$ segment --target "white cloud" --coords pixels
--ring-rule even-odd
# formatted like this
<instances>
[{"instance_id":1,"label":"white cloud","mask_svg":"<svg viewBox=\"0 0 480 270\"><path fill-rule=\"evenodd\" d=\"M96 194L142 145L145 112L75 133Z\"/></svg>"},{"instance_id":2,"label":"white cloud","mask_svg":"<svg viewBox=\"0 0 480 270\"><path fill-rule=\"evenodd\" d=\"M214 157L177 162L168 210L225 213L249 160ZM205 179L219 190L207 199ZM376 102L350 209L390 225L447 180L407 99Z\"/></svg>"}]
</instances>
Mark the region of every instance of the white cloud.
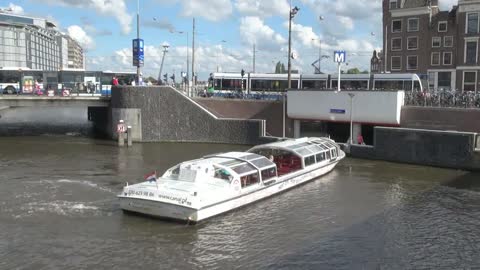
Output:
<instances>
[{"instance_id":1,"label":"white cloud","mask_svg":"<svg viewBox=\"0 0 480 270\"><path fill-rule=\"evenodd\" d=\"M81 1L73 0L37 0L53 5L59 5L70 6L78 8L83 8L87 10L96 11L98 14L115 17L120 25L121 31L123 34L127 34L131 32L132 15L127 12L127 7L124 0L117 0L113 1L109 0L85 0Z\"/></svg>"},{"instance_id":2,"label":"white cloud","mask_svg":"<svg viewBox=\"0 0 480 270\"><path fill-rule=\"evenodd\" d=\"M258 17L249 16L242 18L240 23L239 30L241 38L246 45L251 45L255 43L259 49L280 49L282 45L288 41L276 32L271 28L265 24L263 20Z\"/></svg>"},{"instance_id":3,"label":"white cloud","mask_svg":"<svg viewBox=\"0 0 480 270\"><path fill-rule=\"evenodd\" d=\"M338 19L340 22L344 27L345 28L349 30L353 30L354 28L354 24L353 20L349 17L339 16Z\"/></svg>"},{"instance_id":4,"label":"white cloud","mask_svg":"<svg viewBox=\"0 0 480 270\"><path fill-rule=\"evenodd\" d=\"M24 9L20 6L16 5L12 3L9 3L8 7L5 8L12 11L11 12L11 13L19 15L23 15L24 13Z\"/></svg>"},{"instance_id":5,"label":"white cloud","mask_svg":"<svg viewBox=\"0 0 480 270\"><path fill-rule=\"evenodd\" d=\"M89 50L94 49L95 45L93 39L89 36L87 34L80 26L76 25L71 26L67 28L68 35L74 39L79 42L79 43L85 50Z\"/></svg>"},{"instance_id":6,"label":"white cloud","mask_svg":"<svg viewBox=\"0 0 480 270\"><path fill-rule=\"evenodd\" d=\"M170 5L175 4L179 2L182 7L181 15L187 17L201 17L207 20L212 21L219 21L224 19L231 15L233 10L232 4L230 0L156 0L159 4L166 5Z\"/></svg>"},{"instance_id":7,"label":"white cloud","mask_svg":"<svg viewBox=\"0 0 480 270\"><path fill-rule=\"evenodd\" d=\"M288 17L290 7L288 2L285 0L261 0L263 1L255 0L236 0L234 5L239 12L243 14L248 15L263 17L267 17L277 15L281 16Z\"/></svg>"}]
</instances>

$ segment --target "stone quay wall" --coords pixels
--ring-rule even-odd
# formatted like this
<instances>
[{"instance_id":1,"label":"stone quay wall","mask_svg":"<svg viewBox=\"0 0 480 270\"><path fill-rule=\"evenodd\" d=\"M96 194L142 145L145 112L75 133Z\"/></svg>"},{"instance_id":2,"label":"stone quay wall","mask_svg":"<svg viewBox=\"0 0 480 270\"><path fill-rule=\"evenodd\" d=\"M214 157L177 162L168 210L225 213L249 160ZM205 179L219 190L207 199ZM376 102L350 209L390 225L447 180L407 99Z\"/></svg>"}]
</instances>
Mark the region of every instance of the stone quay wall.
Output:
<instances>
[{"instance_id":1,"label":"stone quay wall","mask_svg":"<svg viewBox=\"0 0 480 270\"><path fill-rule=\"evenodd\" d=\"M394 128L376 127L374 131L374 146L351 145L349 154L353 157L382 160L396 162L439 167L479 171L480 169L480 156L479 147L480 139L478 134L466 132L442 131L399 128Z\"/></svg>"},{"instance_id":2,"label":"stone quay wall","mask_svg":"<svg viewBox=\"0 0 480 270\"><path fill-rule=\"evenodd\" d=\"M111 137L116 138L116 125L121 118L126 124L132 126L133 136L134 141L145 142L193 142L216 143L245 144L251 145L265 142L265 120L224 119L217 117L205 109L192 99L170 87L126 87L116 87L112 88L111 109Z\"/></svg>"}]
</instances>

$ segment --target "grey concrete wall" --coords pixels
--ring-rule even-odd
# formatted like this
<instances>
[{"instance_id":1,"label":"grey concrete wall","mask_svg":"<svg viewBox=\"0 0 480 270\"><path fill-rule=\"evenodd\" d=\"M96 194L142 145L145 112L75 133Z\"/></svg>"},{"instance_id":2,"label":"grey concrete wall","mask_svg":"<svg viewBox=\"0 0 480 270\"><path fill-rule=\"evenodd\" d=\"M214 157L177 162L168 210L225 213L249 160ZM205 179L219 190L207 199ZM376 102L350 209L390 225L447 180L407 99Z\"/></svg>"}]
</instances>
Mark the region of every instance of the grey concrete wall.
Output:
<instances>
[{"instance_id":1,"label":"grey concrete wall","mask_svg":"<svg viewBox=\"0 0 480 270\"><path fill-rule=\"evenodd\" d=\"M127 125L132 125L134 129L141 129L141 142L163 142L167 141L184 142L202 142L248 144L256 144L262 141L260 137L261 132L264 128L264 121L258 120L226 119L218 119L193 101L171 87L117 87L112 89L112 102L111 100L113 128L116 127L116 121L122 118L127 119L138 117L133 123L126 122Z\"/></svg>"},{"instance_id":2,"label":"grey concrete wall","mask_svg":"<svg viewBox=\"0 0 480 270\"><path fill-rule=\"evenodd\" d=\"M194 98L195 101L200 104L218 117L223 118L246 119L261 119L266 120L266 133L272 136L283 136L283 101L277 101L252 100L234 99L206 98ZM286 137L294 137L293 120L286 117Z\"/></svg>"},{"instance_id":3,"label":"grey concrete wall","mask_svg":"<svg viewBox=\"0 0 480 270\"><path fill-rule=\"evenodd\" d=\"M441 131L413 129L376 127L374 131L374 145L369 147L355 145L351 147L351 157L366 158L383 160L395 162L450 168L472 170L480 170L480 161L478 154L475 150L478 134L465 132Z\"/></svg>"},{"instance_id":4,"label":"grey concrete wall","mask_svg":"<svg viewBox=\"0 0 480 270\"><path fill-rule=\"evenodd\" d=\"M480 109L445 108L431 107L418 107L408 106L402 108L401 117L401 127L408 128L428 129L439 130L449 130L471 132L480 132Z\"/></svg>"}]
</instances>

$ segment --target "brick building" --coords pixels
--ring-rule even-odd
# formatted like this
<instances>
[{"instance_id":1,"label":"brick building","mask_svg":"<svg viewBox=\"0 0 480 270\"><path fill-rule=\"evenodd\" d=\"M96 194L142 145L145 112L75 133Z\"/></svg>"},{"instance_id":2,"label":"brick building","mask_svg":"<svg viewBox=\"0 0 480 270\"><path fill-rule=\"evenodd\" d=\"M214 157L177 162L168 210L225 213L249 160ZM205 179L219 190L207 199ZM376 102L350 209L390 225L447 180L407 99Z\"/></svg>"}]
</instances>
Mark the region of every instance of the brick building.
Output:
<instances>
[{"instance_id":1,"label":"brick building","mask_svg":"<svg viewBox=\"0 0 480 270\"><path fill-rule=\"evenodd\" d=\"M382 71L396 73L416 73L424 78L428 78L428 86L430 90L445 89L454 89L470 91L480 90L479 40L480 36L480 0L459 0L458 5L454 6L448 11L439 11L438 4L439 0L383 0L383 39Z\"/></svg>"}]
</instances>

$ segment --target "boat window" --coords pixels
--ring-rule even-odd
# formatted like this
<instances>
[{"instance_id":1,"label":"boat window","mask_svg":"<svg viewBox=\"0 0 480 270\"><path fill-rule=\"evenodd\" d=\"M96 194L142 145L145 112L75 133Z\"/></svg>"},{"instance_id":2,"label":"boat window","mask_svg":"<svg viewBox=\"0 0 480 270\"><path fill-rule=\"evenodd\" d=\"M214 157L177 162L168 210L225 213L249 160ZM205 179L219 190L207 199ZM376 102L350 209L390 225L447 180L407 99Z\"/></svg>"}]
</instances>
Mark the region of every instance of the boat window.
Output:
<instances>
[{"instance_id":1,"label":"boat window","mask_svg":"<svg viewBox=\"0 0 480 270\"><path fill-rule=\"evenodd\" d=\"M259 157L258 155L254 154L250 154L250 155L239 157L242 159L247 160L251 160L258 159Z\"/></svg>"},{"instance_id":2,"label":"boat window","mask_svg":"<svg viewBox=\"0 0 480 270\"><path fill-rule=\"evenodd\" d=\"M241 177L241 187L244 188L254 185L259 183L260 181L259 177L258 172L256 173Z\"/></svg>"},{"instance_id":3,"label":"boat window","mask_svg":"<svg viewBox=\"0 0 480 270\"><path fill-rule=\"evenodd\" d=\"M235 160L231 160L224 162L218 164L225 166L226 167L232 167L243 163L243 161Z\"/></svg>"},{"instance_id":4,"label":"boat window","mask_svg":"<svg viewBox=\"0 0 480 270\"><path fill-rule=\"evenodd\" d=\"M316 155L316 161L319 162L323 161L327 158L325 158L325 153L323 152L324 153L320 153Z\"/></svg>"},{"instance_id":5,"label":"boat window","mask_svg":"<svg viewBox=\"0 0 480 270\"><path fill-rule=\"evenodd\" d=\"M320 144L319 143L319 147L323 149L324 150L328 150L328 147L324 146L326 145Z\"/></svg>"},{"instance_id":6,"label":"boat window","mask_svg":"<svg viewBox=\"0 0 480 270\"><path fill-rule=\"evenodd\" d=\"M309 150L305 148L296 150L300 155L304 156L312 154L312 151Z\"/></svg>"},{"instance_id":7,"label":"boat window","mask_svg":"<svg viewBox=\"0 0 480 270\"><path fill-rule=\"evenodd\" d=\"M313 155L311 156L305 157L304 161L305 163L305 167L310 166L315 164L315 156Z\"/></svg>"},{"instance_id":8,"label":"boat window","mask_svg":"<svg viewBox=\"0 0 480 270\"><path fill-rule=\"evenodd\" d=\"M302 166L300 157L296 156L289 154L291 155L286 155L276 156L275 158L275 162L277 166L278 170L278 175L280 176L294 172L302 169Z\"/></svg>"},{"instance_id":9,"label":"boat window","mask_svg":"<svg viewBox=\"0 0 480 270\"><path fill-rule=\"evenodd\" d=\"M277 175L276 168L270 168L261 171L262 179L264 182L268 180L276 177Z\"/></svg>"},{"instance_id":10,"label":"boat window","mask_svg":"<svg viewBox=\"0 0 480 270\"><path fill-rule=\"evenodd\" d=\"M331 152L332 158L336 158L337 157L335 149L332 149Z\"/></svg>"},{"instance_id":11,"label":"boat window","mask_svg":"<svg viewBox=\"0 0 480 270\"><path fill-rule=\"evenodd\" d=\"M331 155L329 150L327 153L326 151L326 157L329 161L331 159Z\"/></svg>"},{"instance_id":12,"label":"boat window","mask_svg":"<svg viewBox=\"0 0 480 270\"><path fill-rule=\"evenodd\" d=\"M273 163L273 162L266 158L262 158L262 159L253 160L251 161L252 163L253 164L259 168L262 168L271 166Z\"/></svg>"},{"instance_id":13,"label":"boat window","mask_svg":"<svg viewBox=\"0 0 480 270\"><path fill-rule=\"evenodd\" d=\"M165 177L169 178L173 180L178 180L179 178L180 169L180 165L178 165L165 172L165 173L163 177Z\"/></svg>"},{"instance_id":14,"label":"boat window","mask_svg":"<svg viewBox=\"0 0 480 270\"><path fill-rule=\"evenodd\" d=\"M214 176L215 178L229 181L233 179L233 177L227 170L220 168L215 168Z\"/></svg>"},{"instance_id":15,"label":"boat window","mask_svg":"<svg viewBox=\"0 0 480 270\"><path fill-rule=\"evenodd\" d=\"M243 164L238 165L234 167L231 167L231 169L240 175L243 174L254 171L256 171L256 169L251 165L247 163L243 163Z\"/></svg>"}]
</instances>

